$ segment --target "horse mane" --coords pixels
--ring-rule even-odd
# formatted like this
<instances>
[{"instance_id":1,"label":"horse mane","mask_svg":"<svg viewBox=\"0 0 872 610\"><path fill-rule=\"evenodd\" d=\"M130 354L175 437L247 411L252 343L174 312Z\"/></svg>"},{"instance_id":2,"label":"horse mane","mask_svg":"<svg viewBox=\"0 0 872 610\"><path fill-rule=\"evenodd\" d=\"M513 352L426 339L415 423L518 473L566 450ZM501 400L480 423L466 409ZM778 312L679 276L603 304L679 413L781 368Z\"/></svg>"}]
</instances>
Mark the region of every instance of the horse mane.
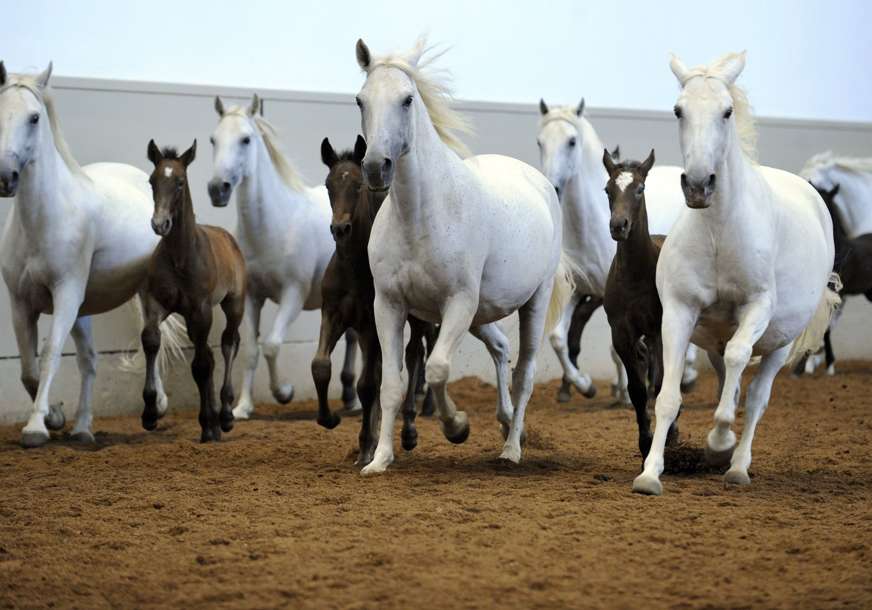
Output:
<instances>
[{"instance_id":1,"label":"horse mane","mask_svg":"<svg viewBox=\"0 0 872 610\"><path fill-rule=\"evenodd\" d=\"M297 191L305 190L306 186L296 168L283 152L278 142L278 133L275 127L261 115L251 116L245 107L237 106L226 111L223 116L236 115L253 121L264 143L274 167L284 183L291 189Z\"/></svg>"},{"instance_id":2,"label":"horse mane","mask_svg":"<svg viewBox=\"0 0 872 610\"><path fill-rule=\"evenodd\" d=\"M6 85L0 88L0 92L12 87L25 89L31 93L42 103L46 110L56 150L72 174L83 179L91 180L73 156L63 135L57 115L50 87L43 88L38 85L35 76L10 74Z\"/></svg>"},{"instance_id":3,"label":"horse mane","mask_svg":"<svg viewBox=\"0 0 872 610\"><path fill-rule=\"evenodd\" d=\"M161 154L164 159L177 160L179 156L178 150L174 147L170 146L166 146L161 150Z\"/></svg>"},{"instance_id":4,"label":"horse mane","mask_svg":"<svg viewBox=\"0 0 872 610\"><path fill-rule=\"evenodd\" d=\"M872 173L872 157L852 157L842 156L838 157L831 151L826 151L815 155L810 158L803 167L800 174L804 178L809 179L815 171L828 169L834 167L857 173Z\"/></svg>"},{"instance_id":5,"label":"horse mane","mask_svg":"<svg viewBox=\"0 0 872 610\"><path fill-rule=\"evenodd\" d=\"M420 37L411 51L373 57L367 72L381 66L396 68L406 74L415 84L433 125L440 138L445 144L462 158L470 156L471 152L455 133L471 134L473 130L470 120L453 108L454 101L453 92L448 83L451 74L445 69L434 69L433 65L448 49L434 53L425 58L435 48L427 45L426 37Z\"/></svg>"},{"instance_id":6,"label":"horse mane","mask_svg":"<svg viewBox=\"0 0 872 610\"><path fill-rule=\"evenodd\" d=\"M339 162L346 161L355 161L354 155L354 151L350 149L347 149L342 151L337 154L337 159Z\"/></svg>"}]
</instances>

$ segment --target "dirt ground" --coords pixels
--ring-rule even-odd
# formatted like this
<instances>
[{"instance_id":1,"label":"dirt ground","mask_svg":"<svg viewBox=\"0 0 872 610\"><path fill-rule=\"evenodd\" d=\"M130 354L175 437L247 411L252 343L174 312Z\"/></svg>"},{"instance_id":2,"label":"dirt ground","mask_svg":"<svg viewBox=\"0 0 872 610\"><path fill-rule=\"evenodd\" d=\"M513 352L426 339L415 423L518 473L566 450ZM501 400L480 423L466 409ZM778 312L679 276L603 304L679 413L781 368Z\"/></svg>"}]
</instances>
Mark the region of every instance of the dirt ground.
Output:
<instances>
[{"instance_id":1,"label":"dirt ground","mask_svg":"<svg viewBox=\"0 0 872 610\"><path fill-rule=\"evenodd\" d=\"M97 419L98 447L85 450L57 439L41 450L20 450L17 427L0 427L0 607L161 608L247 608L540 607L809 608L872 607L872 363L841 363L839 376L796 380L783 373L777 379L770 408L757 431L751 487L725 489L719 473L664 474L665 495L655 498L631 494L631 483L640 466L631 411L611 404L605 383L594 400L575 397L570 405L555 404L556 382L537 387L528 413L529 439L523 463L515 467L496 460L502 442L494 417L495 389L471 378L450 387L457 404L471 414L472 434L464 446L449 445L433 420L419 418L419 446L412 454L401 453L387 475L364 479L352 463L359 419L347 418L332 432L315 425L313 402L260 406L256 421L242 422L219 444L201 445L194 411L171 411L155 433L144 433L135 417ZM714 380L706 375L686 400L681 422L682 438L699 448L711 423Z\"/></svg>"}]
</instances>

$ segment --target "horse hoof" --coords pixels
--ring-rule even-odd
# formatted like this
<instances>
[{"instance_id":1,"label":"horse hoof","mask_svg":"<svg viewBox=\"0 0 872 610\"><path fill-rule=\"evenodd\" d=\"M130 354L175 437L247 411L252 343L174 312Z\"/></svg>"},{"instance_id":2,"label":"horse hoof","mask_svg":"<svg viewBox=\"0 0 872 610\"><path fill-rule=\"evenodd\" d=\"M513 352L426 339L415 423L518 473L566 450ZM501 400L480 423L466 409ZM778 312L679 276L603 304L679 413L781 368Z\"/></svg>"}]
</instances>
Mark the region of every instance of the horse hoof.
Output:
<instances>
[{"instance_id":1,"label":"horse hoof","mask_svg":"<svg viewBox=\"0 0 872 610\"><path fill-rule=\"evenodd\" d=\"M828 366L826 370L826 374L829 376L833 376L837 373L835 369L834 364L832 364Z\"/></svg>"},{"instance_id":2,"label":"horse hoof","mask_svg":"<svg viewBox=\"0 0 872 610\"><path fill-rule=\"evenodd\" d=\"M443 433L446 439L455 444L462 444L469 438L470 428L468 417L466 413L462 411L457 411L454 420L449 423L443 423Z\"/></svg>"},{"instance_id":3,"label":"horse hoof","mask_svg":"<svg viewBox=\"0 0 872 610\"><path fill-rule=\"evenodd\" d=\"M96 441L94 435L88 430L84 430L80 431L72 432L70 436L70 440L76 443L83 444L94 444Z\"/></svg>"},{"instance_id":4,"label":"horse hoof","mask_svg":"<svg viewBox=\"0 0 872 610\"><path fill-rule=\"evenodd\" d=\"M643 473L635 478L632 489L634 493L657 496L662 495L662 485L658 478L653 476L649 476Z\"/></svg>"},{"instance_id":5,"label":"horse hoof","mask_svg":"<svg viewBox=\"0 0 872 610\"><path fill-rule=\"evenodd\" d=\"M321 426L327 429L331 430L337 427L341 421L341 417L339 415L334 413L330 413L329 416L322 418L320 415L317 419L317 423Z\"/></svg>"},{"instance_id":6,"label":"horse hoof","mask_svg":"<svg viewBox=\"0 0 872 610\"><path fill-rule=\"evenodd\" d=\"M500 456L500 459L508 461L515 464L519 464L521 460L522 454L520 446L514 446L506 443Z\"/></svg>"},{"instance_id":7,"label":"horse hoof","mask_svg":"<svg viewBox=\"0 0 872 610\"><path fill-rule=\"evenodd\" d=\"M732 468L726 472L724 476L724 482L728 485L746 486L751 484L751 480L746 471L737 468L732 470Z\"/></svg>"},{"instance_id":8,"label":"horse hoof","mask_svg":"<svg viewBox=\"0 0 872 610\"><path fill-rule=\"evenodd\" d=\"M705 450L705 461L710 467L721 468L730 464L735 446L730 447L724 450L717 450L710 448L707 443Z\"/></svg>"},{"instance_id":9,"label":"horse hoof","mask_svg":"<svg viewBox=\"0 0 872 610\"><path fill-rule=\"evenodd\" d=\"M361 473L364 476L370 476L384 473L392 461L392 459L380 460L373 459L369 464L362 468Z\"/></svg>"},{"instance_id":10,"label":"horse hoof","mask_svg":"<svg viewBox=\"0 0 872 610\"><path fill-rule=\"evenodd\" d=\"M568 403L571 399L571 392L568 388L562 387L558 390L557 399L557 403Z\"/></svg>"},{"instance_id":11,"label":"horse hoof","mask_svg":"<svg viewBox=\"0 0 872 610\"><path fill-rule=\"evenodd\" d=\"M405 451L412 451L417 445L418 434L415 428L410 429L403 429L401 436L402 442L402 446Z\"/></svg>"},{"instance_id":12,"label":"horse hoof","mask_svg":"<svg viewBox=\"0 0 872 610\"><path fill-rule=\"evenodd\" d=\"M596 396L597 392L595 385L591 382L586 391L582 392L583 396L588 399L592 399Z\"/></svg>"},{"instance_id":13,"label":"horse hoof","mask_svg":"<svg viewBox=\"0 0 872 610\"><path fill-rule=\"evenodd\" d=\"M273 390L273 394L274 398L278 403L283 404L288 404L293 399L294 393L294 389L293 385L289 384L285 384Z\"/></svg>"},{"instance_id":14,"label":"horse hoof","mask_svg":"<svg viewBox=\"0 0 872 610\"><path fill-rule=\"evenodd\" d=\"M234 424L234 418L231 411L225 411L227 412L222 412L220 426L221 430L226 433L232 431Z\"/></svg>"},{"instance_id":15,"label":"horse hoof","mask_svg":"<svg viewBox=\"0 0 872 610\"><path fill-rule=\"evenodd\" d=\"M154 431L157 427L157 423L159 418L156 416L149 416L143 415L141 418L142 427L147 431Z\"/></svg>"},{"instance_id":16,"label":"horse hoof","mask_svg":"<svg viewBox=\"0 0 872 610\"><path fill-rule=\"evenodd\" d=\"M220 427L215 426L202 429L200 443L206 443L215 441L216 442L221 440L221 432Z\"/></svg>"},{"instance_id":17,"label":"horse hoof","mask_svg":"<svg viewBox=\"0 0 872 610\"><path fill-rule=\"evenodd\" d=\"M46 427L51 430L56 431L62 430L66 422L65 415L62 409L63 402L56 404L50 405L49 412L44 419Z\"/></svg>"},{"instance_id":18,"label":"horse hoof","mask_svg":"<svg viewBox=\"0 0 872 610\"><path fill-rule=\"evenodd\" d=\"M235 420L249 420L254 411L253 406L240 404L233 409L232 413Z\"/></svg>"},{"instance_id":19,"label":"horse hoof","mask_svg":"<svg viewBox=\"0 0 872 610\"><path fill-rule=\"evenodd\" d=\"M41 447L43 445L49 440L49 434L46 432L34 432L26 431L22 432L21 441L21 446L26 449Z\"/></svg>"}]
</instances>

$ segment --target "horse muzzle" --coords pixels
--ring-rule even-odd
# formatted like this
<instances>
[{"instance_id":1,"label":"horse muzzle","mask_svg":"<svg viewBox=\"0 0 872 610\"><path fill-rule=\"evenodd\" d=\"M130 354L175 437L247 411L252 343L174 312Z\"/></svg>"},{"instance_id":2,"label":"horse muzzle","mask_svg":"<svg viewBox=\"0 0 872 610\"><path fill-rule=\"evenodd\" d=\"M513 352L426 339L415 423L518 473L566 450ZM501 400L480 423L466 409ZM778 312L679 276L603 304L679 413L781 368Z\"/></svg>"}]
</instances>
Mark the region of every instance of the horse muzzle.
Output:
<instances>
[{"instance_id":1,"label":"horse muzzle","mask_svg":"<svg viewBox=\"0 0 872 610\"><path fill-rule=\"evenodd\" d=\"M384 157L380 159L368 160L365 159L363 165L363 171L367 188L373 192L383 193L388 191L392 182L394 173L394 164L390 158Z\"/></svg>"},{"instance_id":2,"label":"horse muzzle","mask_svg":"<svg viewBox=\"0 0 872 610\"><path fill-rule=\"evenodd\" d=\"M172 218L166 218L160 219L152 218L151 223L152 228L155 233L159 236L164 237L169 234L172 228Z\"/></svg>"},{"instance_id":3,"label":"horse muzzle","mask_svg":"<svg viewBox=\"0 0 872 610\"><path fill-rule=\"evenodd\" d=\"M630 227L630 223L628 219L625 218L620 220L614 219L610 221L610 234L614 241L624 241L629 238Z\"/></svg>"},{"instance_id":4,"label":"horse muzzle","mask_svg":"<svg viewBox=\"0 0 872 610\"><path fill-rule=\"evenodd\" d=\"M716 178L715 174L711 174L702 181L692 181L688 178L686 173L681 174L681 186L685 197L686 205L693 209L703 209L708 208L711 204L711 199L715 190Z\"/></svg>"},{"instance_id":5,"label":"horse muzzle","mask_svg":"<svg viewBox=\"0 0 872 610\"><path fill-rule=\"evenodd\" d=\"M214 207L222 208L227 206L230 200L233 188L230 182L219 180L213 180L208 183L207 189L211 202Z\"/></svg>"},{"instance_id":6,"label":"horse muzzle","mask_svg":"<svg viewBox=\"0 0 872 610\"><path fill-rule=\"evenodd\" d=\"M0 197L8 198L16 195L19 183L19 178L20 176L18 171L10 171L6 172L0 173Z\"/></svg>"}]
</instances>

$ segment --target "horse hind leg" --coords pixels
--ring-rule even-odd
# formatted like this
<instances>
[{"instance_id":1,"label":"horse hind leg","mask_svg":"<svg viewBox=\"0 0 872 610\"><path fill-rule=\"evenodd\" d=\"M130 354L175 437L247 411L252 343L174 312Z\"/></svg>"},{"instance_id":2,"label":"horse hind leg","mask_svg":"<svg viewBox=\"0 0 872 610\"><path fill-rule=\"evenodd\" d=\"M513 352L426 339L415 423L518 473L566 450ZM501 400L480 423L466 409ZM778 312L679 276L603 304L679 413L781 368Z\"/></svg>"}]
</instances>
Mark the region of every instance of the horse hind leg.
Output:
<instances>
[{"instance_id":1,"label":"horse hind leg","mask_svg":"<svg viewBox=\"0 0 872 610\"><path fill-rule=\"evenodd\" d=\"M229 432L233 429L234 418L232 410L234 399L234 392L232 382L233 365L238 352L240 341L239 328L244 315L244 298L240 295L230 295L220 304L225 315L225 328L221 337L221 348L224 365L224 372L223 381L220 393L221 404L220 417L220 425L223 432Z\"/></svg>"},{"instance_id":2,"label":"horse hind leg","mask_svg":"<svg viewBox=\"0 0 872 610\"><path fill-rule=\"evenodd\" d=\"M618 403L627 404L633 404L627 388L628 380L626 371L615 347L611 344L610 349L610 354L615 365L616 373L616 380L611 387L612 395Z\"/></svg>"},{"instance_id":3,"label":"horse hind leg","mask_svg":"<svg viewBox=\"0 0 872 610\"><path fill-rule=\"evenodd\" d=\"M508 438L514 412L514 408L510 394L510 374L509 367L510 345L508 339L505 334L497 323L491 323L470 329L471 333L484 343L493 360L496 371L496 379L498 394L497 411L496 416L501 428L504 440Z\"/></svg>"},{"instance_id":4,"label":"horse hind leg","mask_svg":"<svg viewBox=\"0 0 872 610\"><path fill-rule=\"evenodd\" d=\"M80 396L76 414L76 422L71 433L72 440L83 443L93 443L95 439L91 431L92 419L91 405L93 386L96 375L96 367L97 355L94 346L91 321L91 317L79 317L73 325L72 336L76 345L76 359L81 378Z\"/></svg>"},{"instance_id":5,"label":"horse hind leg","mask_svg":"<svg viewBox=\"0 0 872 610\"><path fill-rule=\"evenodd\" d=\"M358 338L356 332L352 329L348 329L345 333L346 346L342 371L340 377L342 385L342 400L344 409L348 412L355 413L362 409L358 400L355 384L355 374L356 358L358 346Z\"/></svg>"},{"instance_id":6,"label":"horse hind leg","mask_svg":"<svg viewBox=\"0 0 872 610\"><path fill-rule=\"evenodd\" d=\"M259 344L259 331L261 314L264 303L263 299L257 298L248 293L246 300L243 327L245 336L242 342L244 357L244 370L238 403L233 410L234 419L239 420L249 419L254 412L253 389L256 370L261 351Z\"/></svg>"},{"instance_id":7,"label":"horse hind leg","mask_svg":"<svg viewBox=\"0 0 872 610\"><path fill-rule=\"evenodd\" d=\"M435 408L432 389L426 384L425 367L426 360L432 352L435 346L435 343L438 338L438 329L437 325L428 323L425 335L426 345L426 354L422 354L417 385L416 386L416 395L423 396L421 407L421 416L434 416Z\"/></svg>"},{"instance_id":8,"label":"horse hind leg","mask_svg":"<svg viewBox=\"0 0 872 610\"><path fill-rule=\"evenodd\" d=\"M569 359L573 366L578 370L578 358L581 352L581 339L585 328L595 310L602 305L602 298L587 296L574 309L567 335L567 343ZM561 386L558 391L557 401L563 403L571 400L572 383L564 374L561 381ZM586 397L593 398L596 393L596 388L592 383Z\"/></svg>"},{"instance_id":9,"label":"horse hind leg","mask_svg":"<svg viewBox=\"0 0 872 610\"><path fill-rule=\"evenodd\" d=\"M415 392L424 351L423 344L424 327L425 323L410 317L409 322L411 331L409 340L406 347L405 356L405 362L407 370L408 380L406 393L403 405L403 426L401 434L401 439L403 450L412 451L417 445L418 433L415 425L416 411L416 405Z\"/></svg>"},{"instance_id":10,"label":"horse hind leg","mask_svg":"<svg viewBox=\"0 0 872 610\"><path fill-rule=\"evenodd\" d=\"M643 459L648 456L653 438L650 429L650 417L647 410L648 392L645 383L648 368L646 361L639 358L635 337L632 332L623 329L613 330L613 346L621 359L626 370L628 379L627 388L635 412L638 431L638 446Z\"/></svg>"},{"instance_id":11,"label":"horse hind leg","mask_svg":"<svg viewBox=\"0 0 872 610\"><path fill-rule=\"evenodd\" d=\"M299 287L292 285L282 296L278 311L272 329L263 344L263 352L269 368L271 390L274 398L279 404L287 404L293 399L294 391L293 385L283 381L278 364L279 351L286 335L288 327L299 315L303 306L303 296Z\"/></svg>"},{"instance_id":12,"label":"horse hind leg","mask_svg":"<svg viewBox=\"0 0 872 610\"><path fill-rule=\"evenodd\" d=\"M208 304L204 304L197 313L186 317L189 335L194 347L194 356L191 366L192 375L197 385L200 396L200 408L198 420L201 427L201 443L221 440L221 430L218 413L215 408L215 402L213 381L214 365L214 357L211 348L208 343L208 336L212 321L212 311Z\"/></svg>"},{"instance_id":13,"label":"horse hind leg","mask_svg":"<svg viewBox=\"0 0 872 610\"><path fill-rule=\"evenodd\" d=\"M567 304L558 323L549 335L549 341L564 371L564 378L576 388L585 397L592 398L596 390L589 376L581 373L570 360L568 343L567 338L575 307L581 297L578 293L574 293Z\"/></svg>"}]
</instances>

